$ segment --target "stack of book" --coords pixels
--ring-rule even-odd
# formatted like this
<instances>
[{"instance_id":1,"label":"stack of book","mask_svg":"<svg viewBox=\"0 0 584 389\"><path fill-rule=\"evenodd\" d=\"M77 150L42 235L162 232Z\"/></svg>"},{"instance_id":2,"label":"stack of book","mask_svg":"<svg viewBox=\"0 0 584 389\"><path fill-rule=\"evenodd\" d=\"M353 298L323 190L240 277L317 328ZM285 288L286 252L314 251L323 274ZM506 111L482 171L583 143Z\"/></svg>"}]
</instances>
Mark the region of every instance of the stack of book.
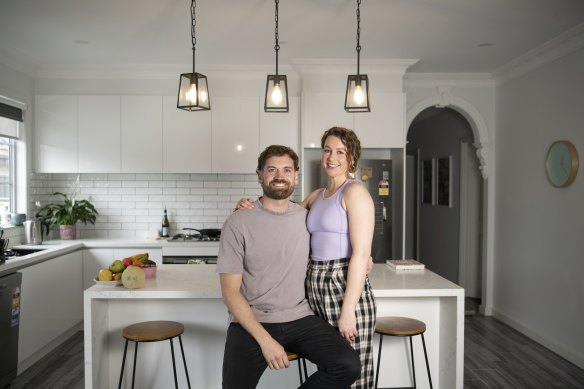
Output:
<instances>
[{"instance_id":1,"label":"stack of book","mask_svg":"<svg viewBox=\"0 0 584 389\"><path fill-rule=\"evenodd\" d=\"M413 259L397 259L395 260L386 260L386 264L391 268L395 270L424 270L426 265Z\"/></svg>"}]
</instances>

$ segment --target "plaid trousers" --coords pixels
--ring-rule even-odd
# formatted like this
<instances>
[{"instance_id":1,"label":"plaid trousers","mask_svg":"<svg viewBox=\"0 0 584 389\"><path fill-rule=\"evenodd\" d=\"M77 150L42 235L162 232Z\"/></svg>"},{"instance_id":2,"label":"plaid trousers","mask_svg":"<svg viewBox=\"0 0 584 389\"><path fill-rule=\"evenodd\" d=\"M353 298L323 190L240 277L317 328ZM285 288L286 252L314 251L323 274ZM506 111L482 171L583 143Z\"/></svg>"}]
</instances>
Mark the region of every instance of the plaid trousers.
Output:
<instances>
[{"instance_id":1,"label":"plaid trousers","mask_svg":"<svg viewBox=\"0 0 584 389\"><path fill-rule=\"evenodd\" d=\"M337 327L341 311L346 285L349 261L347 258L328 261L309 261L305 285L307 298L315 314L327 321L333 326ZM357 380L350 388L354 389L367 389L374 388L373 344L372 339L374 333L377 307L368 278L366 278L363 292L356 308L356 316L358 335L351 345L359 354L361 362L361 374Z\"/></svg>"}]
</instances>

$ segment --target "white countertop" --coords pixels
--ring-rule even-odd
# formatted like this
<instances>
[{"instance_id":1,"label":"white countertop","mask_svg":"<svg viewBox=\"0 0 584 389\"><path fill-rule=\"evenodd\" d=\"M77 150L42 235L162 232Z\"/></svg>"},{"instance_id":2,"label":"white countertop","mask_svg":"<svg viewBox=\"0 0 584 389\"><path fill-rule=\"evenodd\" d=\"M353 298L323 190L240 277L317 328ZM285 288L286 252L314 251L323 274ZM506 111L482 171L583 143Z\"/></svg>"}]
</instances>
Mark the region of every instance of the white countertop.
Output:
<instances>
[{"instance_id":1,"label":"white countertop","mask_svg":"<svg viewBox=\"0 0 584 389\"><path fill-rule=\"evenodd\" d=\"M38 249L43 250L38 252L25 255L10 259L0 265L0 276L4 274L10 273L22 268L26 267L72 252L83 249L100 248L162 248L163 240L147 239L82 239L75 240L51 240L45 241L40 245L27 245L25 244L12 246L11 249Z\"/></svg>"},{"instance_id":2,"label":"white countertop","mask_svg":"<svg viewBox=\"0 0 584 389\"><path fill-rule=\"evenodd\" d=\"M146 280L145 288L129 290L122 286L110 287L95 285L85 291L86 298L109 299L119 298L123 299L174 298L179 299L202 298L221 298L219 278L215 271L215 265L163 265L159 266L155 278ZM384 264L375 264L369 276L376 297L391 297L456 296L463 297L464 289L428 270L418 271L396 272Z\"/></svg>"}]
</instances>

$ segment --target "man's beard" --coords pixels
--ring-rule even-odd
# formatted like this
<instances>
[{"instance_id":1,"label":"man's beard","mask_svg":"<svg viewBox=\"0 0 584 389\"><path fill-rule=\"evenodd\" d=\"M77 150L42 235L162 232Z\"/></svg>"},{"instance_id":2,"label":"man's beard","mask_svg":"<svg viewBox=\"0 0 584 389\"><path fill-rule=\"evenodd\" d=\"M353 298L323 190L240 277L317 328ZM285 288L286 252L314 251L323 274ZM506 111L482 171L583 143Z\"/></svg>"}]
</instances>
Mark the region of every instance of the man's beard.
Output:
<instances>
[{"instance_id":1,"label":"man's beard","mask_svg":"<svg viewBox=\"0 0 584 389\"><path fill-rule=\"evenodd\" d=\"M288 181L282 180L273 180L269 183L262 183L262 188L265 196L272 199L277 200L282 200L290 197L294 190L294 185L289 183ZM273 183L285 183L288 185L285 187L272 187L271 184Z\"/></svg>"}]
</instances>

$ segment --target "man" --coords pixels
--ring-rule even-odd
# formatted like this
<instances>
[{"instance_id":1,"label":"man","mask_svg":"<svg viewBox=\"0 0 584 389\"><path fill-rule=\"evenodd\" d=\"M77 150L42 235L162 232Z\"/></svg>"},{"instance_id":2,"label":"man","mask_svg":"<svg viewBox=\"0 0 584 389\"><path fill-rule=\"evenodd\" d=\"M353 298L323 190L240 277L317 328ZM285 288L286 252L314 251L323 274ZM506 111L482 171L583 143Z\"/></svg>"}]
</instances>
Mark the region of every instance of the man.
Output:
<instances>
[{"instance_id":1,"label":"man","mask_svg":"<svg viewBox=\"0 0 584 389\"><path fill-rule=\"evenodd\" d=\"M263 190L263 196L256 201L254 209L233 213L223 225L217 268L220 278L223 299L230 313L230 324L227 335L223 365L223 389L255 388L266 367L273 369L287 368L289 364L285 350L299 354L316 364L319 368L300 388L336 389L348 388L360 374L360 362L357 354L332 326L313 314L305 297L304 283L309 253L309 235L305 223L307 210L289 200L298 179L298 157L294 151L284 146L268 146L258 158L257 176Z\"/></svg>"}]
</instances>

